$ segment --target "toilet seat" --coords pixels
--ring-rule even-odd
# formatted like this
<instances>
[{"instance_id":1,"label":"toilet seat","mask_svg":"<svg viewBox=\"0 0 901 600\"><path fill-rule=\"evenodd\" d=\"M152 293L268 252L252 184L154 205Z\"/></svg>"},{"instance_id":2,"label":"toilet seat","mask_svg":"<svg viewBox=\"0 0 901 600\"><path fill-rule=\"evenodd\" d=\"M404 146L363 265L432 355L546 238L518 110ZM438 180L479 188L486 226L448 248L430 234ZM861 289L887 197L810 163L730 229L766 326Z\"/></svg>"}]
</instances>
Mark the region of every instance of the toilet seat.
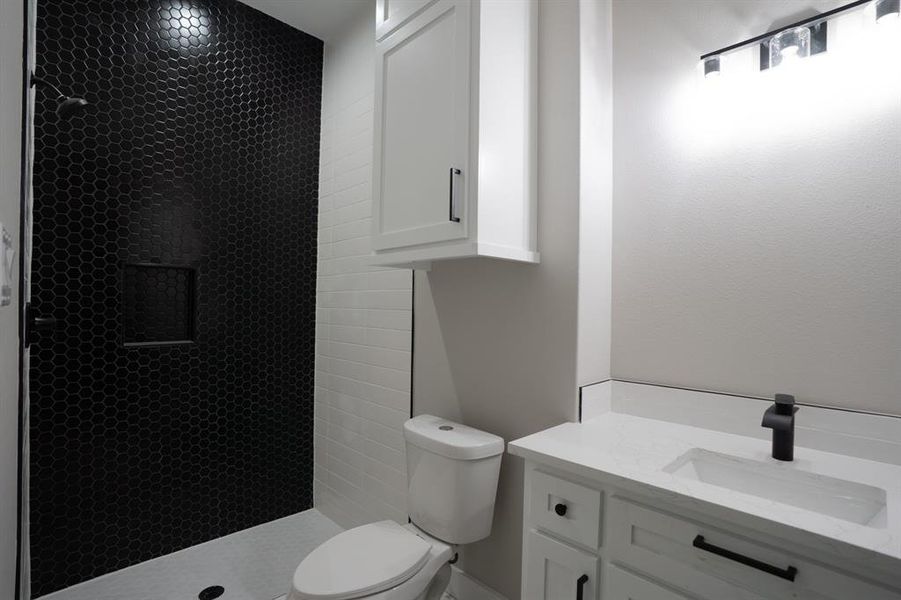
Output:
<instances>
[{"instance_id":1,"label":"toilet seat","mask_svg":"<svg viewBox=\"0 0 901 600\"><path fill-rule=\"evenodd\" d=\"M311 600L346 600L373 595L396 586L410 579L429 561L432 545L411 531L392 521L382 521L361 526L341 533L319 546L301 562L294 574L293 589L300 597Z\"/></svg>"}]
</instances>

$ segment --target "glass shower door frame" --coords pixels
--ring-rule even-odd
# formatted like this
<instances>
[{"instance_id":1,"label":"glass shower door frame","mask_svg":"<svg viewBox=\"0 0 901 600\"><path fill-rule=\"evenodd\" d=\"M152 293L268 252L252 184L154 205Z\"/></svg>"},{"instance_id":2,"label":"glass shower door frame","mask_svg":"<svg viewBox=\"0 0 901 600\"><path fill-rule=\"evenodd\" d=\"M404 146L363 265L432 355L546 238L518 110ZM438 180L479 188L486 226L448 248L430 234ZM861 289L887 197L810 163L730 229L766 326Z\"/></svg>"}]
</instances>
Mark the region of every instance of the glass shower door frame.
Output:
<instances>
[{"instance_id":1,"label":"glass shower door frame","mask_svg":"<svg viewBox=\"0 0 901 600\"><path fill-rule=\"evenodd\" d=\"M22 89L22 125L19 224L20 250L19 254L18 313L19 360L18 371L18 501L17 544L15 593L17 600L31 600L30 574L29 501L29 470L28 466L29 434L29 351L26 343L26 308L31 298L32 214L32 190L34 122L34 95L30 83L30 77L35 67L36 57L35 44L37 0L22 0L24 7Z\"/></svg>"}]
</instances>

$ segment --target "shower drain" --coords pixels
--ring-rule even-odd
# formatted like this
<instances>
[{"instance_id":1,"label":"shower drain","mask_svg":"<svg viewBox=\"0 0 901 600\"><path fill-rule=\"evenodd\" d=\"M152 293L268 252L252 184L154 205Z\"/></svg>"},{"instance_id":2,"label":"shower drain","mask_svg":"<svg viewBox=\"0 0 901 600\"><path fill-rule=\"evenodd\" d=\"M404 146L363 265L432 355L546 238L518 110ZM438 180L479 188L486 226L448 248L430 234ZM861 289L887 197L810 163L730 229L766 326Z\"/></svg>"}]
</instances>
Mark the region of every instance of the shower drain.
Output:
<instances>
[{"instance_id":1,"label":"shower drain","mask_svg":"<svg viewBox=\"0 0 901 600\"><path fill-rule=\"evenodd\" d=\"M199 593L198 598L200 600L213 600L223 595L225 590L222 586L215 585L217 586L210 586L204 589Z\"/></svg>"}]
</instances>

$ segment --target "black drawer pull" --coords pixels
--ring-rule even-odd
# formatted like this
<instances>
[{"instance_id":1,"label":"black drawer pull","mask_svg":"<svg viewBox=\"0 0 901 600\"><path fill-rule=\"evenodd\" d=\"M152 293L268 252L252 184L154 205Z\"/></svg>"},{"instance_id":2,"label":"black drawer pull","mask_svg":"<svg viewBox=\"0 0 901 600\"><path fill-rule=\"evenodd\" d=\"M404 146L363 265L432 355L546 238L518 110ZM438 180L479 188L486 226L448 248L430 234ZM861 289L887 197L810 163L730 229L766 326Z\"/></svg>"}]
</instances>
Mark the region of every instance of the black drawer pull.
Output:
<instances>
[{"instance_id":1,"label":"black drawer pull","mask_svg":"<svg viewBox=\"0 0 901 600\"><path fill-rule=\"evenodd\" d=\"M567 505L566 505L562 503L557 503L554 508L555 513L559 516L565 516L567 511Z\"/></svg>"},{"instance_id":2,"label":"black drawer pull","mask_svg":"<svg viewBox=\"0 0 901 600\"><path fill-rule=\"evenodd\" d=\"M798 572L797 568L793 566L788 566L785 570L755 559L742 555L721 547L707 543L702 535L697 535L694 539L692 543L694 547L745 565L781 578L793 582Z\"/></svg>"},{"instance_id":3,"label":"black drawer pull","mask_svg":"<svg viewBox=\"0 0 901 600\"><path fill-rule=\"evenodd\" d=\"M589 578L588 575L582 574L577 580L577 589L576 600L583 600L584 592L584 586L587 582Z\"/></svg>"}]
</instances>

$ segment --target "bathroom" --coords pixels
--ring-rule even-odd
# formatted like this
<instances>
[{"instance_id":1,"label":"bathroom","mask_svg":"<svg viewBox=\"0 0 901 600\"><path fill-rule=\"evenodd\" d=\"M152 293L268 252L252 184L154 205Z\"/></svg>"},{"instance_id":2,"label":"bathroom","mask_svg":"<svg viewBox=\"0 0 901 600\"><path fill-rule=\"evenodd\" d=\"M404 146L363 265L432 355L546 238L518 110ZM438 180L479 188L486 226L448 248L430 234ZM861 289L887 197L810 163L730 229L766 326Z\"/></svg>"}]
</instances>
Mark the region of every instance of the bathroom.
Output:
<instances>
[{"instance_id":1,"label":"bathroom","mask_svg":"<svg viewBox=\"0 0 901 600\"><path fill-rule=\"evenodd\" d=\"M3 0L0 14L0 598L62 600L239 599L544 600L901 599L901 6L893 0Z\"/></svg>"}]
</instances>

